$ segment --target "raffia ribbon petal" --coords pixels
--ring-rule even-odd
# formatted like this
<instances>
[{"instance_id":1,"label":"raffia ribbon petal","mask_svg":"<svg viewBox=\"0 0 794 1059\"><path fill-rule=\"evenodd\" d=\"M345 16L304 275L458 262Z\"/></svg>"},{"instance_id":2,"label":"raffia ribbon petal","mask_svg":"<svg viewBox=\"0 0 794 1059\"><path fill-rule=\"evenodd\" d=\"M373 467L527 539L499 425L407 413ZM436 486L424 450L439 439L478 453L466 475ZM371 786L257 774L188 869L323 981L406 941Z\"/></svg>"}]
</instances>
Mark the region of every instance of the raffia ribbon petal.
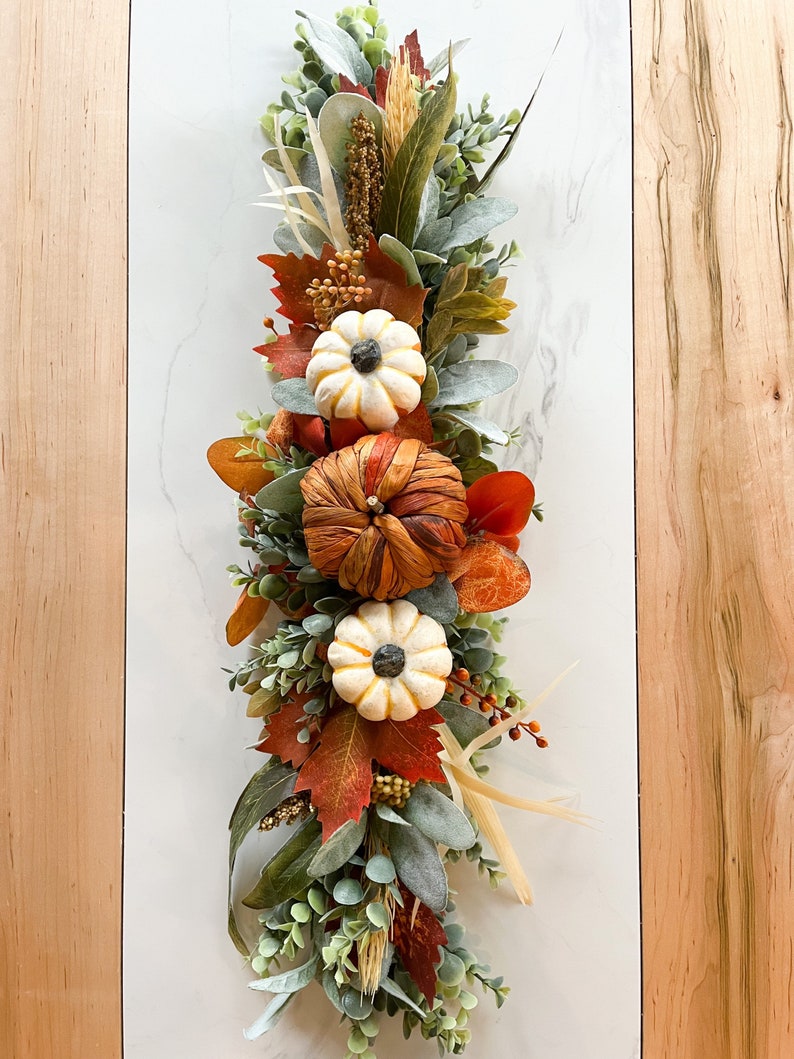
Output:
<instances>
[{"instance_id":1,"label":"raffia ribbon petal","mask_svg":"<svg viewBox=\"0 0 794 1059\"><path fill-rule=\"evenodd\" d=\"M524 799L502 791L478 777L469 760L473 754L537 709L540 704L558 685L577 663L573 663L534 700L523 709L479 736L464 749L446 724L438 726L439 737L444 748L438 756L450 786L453 801L459 808L468 807L499 859L521 903L529 906L533 900L531 886L496 811L493 801L530 811L553 816L575 823L586 824L589 819L585 814L558 804L558 799L540 800Z\"/></svg>"}]
</instances>

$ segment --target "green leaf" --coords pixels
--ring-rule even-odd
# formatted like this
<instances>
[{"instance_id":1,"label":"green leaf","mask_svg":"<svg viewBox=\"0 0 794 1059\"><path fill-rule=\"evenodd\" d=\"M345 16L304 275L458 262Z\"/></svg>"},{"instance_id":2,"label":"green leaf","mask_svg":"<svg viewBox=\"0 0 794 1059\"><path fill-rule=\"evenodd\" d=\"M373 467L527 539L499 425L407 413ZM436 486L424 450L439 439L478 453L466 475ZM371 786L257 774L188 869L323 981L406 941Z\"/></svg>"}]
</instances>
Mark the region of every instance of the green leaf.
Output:
<instances>
[{"instance_id":1,"label":"green leaf","mask_svg":"<svg viewBox=\"0 0 794 1059\"><path fill-rule=\"evenodd\" d=\"M333 972L329 970L323 972L321 980L322 986L328 998L332 1004L341 1014L345 1014L339 988L336 983Z\"/></svg>"},{"instance_id":2,"label":"green leaf","mask_svg":"<svg viewBox=\"0 0 794 1059\"><path fill-rule=\"evenodd\" d=\"M315 955L307 963L278 975L254 981L247 983L250 989L278 994L294 994L307 986L314 979L320 957Z\"/></svg>"},{"instance_id":3,"label":"green leaf","mask_svg":"<svg viewBox=\"0 0 794 1059\"><path fill-rule=\"evenodd\" d=\"M464 850L470 848L476 842L476 835L466 815L455 805L453 801L436 788L425 782L420 782L414 787L403 811L404 817L430 839L453 849Z\"/></svg>"},{"instance_id":4,"label":"green leaf","mask_svg":"<svg viewBox=\"0 0 794 1059\"><path fill-rule=\"evenodd\" d=\"M421 392L421 399L426 404L430 404L434 400L438 393L439 386L436 371L432 366L428 366L425 381L422 385Z\"/></svg>"},{"instance_id":5,"label":"green leaf","mask_svg":"<svg viewBox=\"0 0 794 1059\"><path fill-rule=\"evenodd\" d=\"M443 624L449 623L455 620L459 610L457 593L445 574L438 574L432 584L425 588L413 590L407 594L406 598L416 606L418 610Z\"/></svg>"},{"instance_id":6,"label":"green leaf","mask_svg":"<svg viewBox=\"0 0 794 1059\"><path fill-rule=\"evenodd\" d=\"M447 303L453 300L465 292L467 287L469 269L466 263L462 262L452 268L447 273L439 289L437 303L438 307L445 307Z\"/></svg>"},{"instance_id":7,"label":"green leaf","mask_svg":"<svg viewBox=\"0 0 794 1059\"><path fill-rule=\"evenodd\" d=\"M454 209L449 216L452 222L452 227L445 241L439 249L441 253L460 246L466 246L488 235L492 229L504 223L514 217L518 211L517 205L509 199L496 197L478 197Z\"/></svg>"},{"instance_id":8,"label":"green leaf","mask_svg":"<svg viewBox=\"0 0 794 1059\"><path fill-rule=\"evenodd\" d=\"M320 847L309 866L309 874L313 877L318 878L331 873L344 866L357 851L366 833L367 814L365 810L358 822L354 820L348 820L331 835Z\"/></svg>"},{"instance_id":9,"label":"green leaf","mask_svg":"<svg viewBox=\"0 0 794 1059\"><path fill-rule=\"evenodd\" d=\"M424 188L433 168L438 152L454 114L457 94L454 75L451 68L444 84L437 89L426 103L397 153L384 185L381 209L378 221L378 234L391 234L406 246L413 247Z\"/></svg>"},{"instance_id":10,"label":"green leaf","mask_svg":"<svg viewBox=\"0 0 794 1059\"><path fill-rule=\"evenodd\" d=\"M260 879L252 891L241 902L247 907L257 909L273 908L283 901L295 896L310 885L312 881L307 869L320 845L321 826L313 816L303 824L265 866Z\"/></svg>"},{"instance_id":11,"label":"green leaf","mask_svg":"<svg viewBox=\"0 0 794 1059\"><path fill-rule=\"evenodd\" d=\"M447 906L448 888L446 874L435 843L414 826L392 829L389 838L390 852L399 878L411 892L433 911L440 912Z\"/></svg>"},{"instance_id":12,"label":"green leaf","mask_svg":"<svg viewBox=\"0 0 794 1059\"><path fill-rule=\"evenodd\" d=\"M377 802L375 806L375 811L378 817L386 822L395 824L399 826L411 826L389 806L383 802Z\"/></svg>"},{"instance_id":13,"label":"green leaf","mask_svg":"<svg viewBox=\"0 0 794 1059\"><path fill-rule=\"evenodd\" d=\"M276 148L265 151L261 158L262 162L277 172L284 173L284 168L278 151ZM285 149L288 157L297 171L301 163L306 156L308 152L299 148L287 147Z\"/></svg>"},{"instance_id":14,"label":"green leaf","mask_svg":"<svg viewBox=\"0 0 794 1059\"><path fill-rule=\"evenodd\" d=\"M480 674L487 672L493 664L494 658L494 653L490 650L486 648L479 648L475 647L469 649L464 652L464 662L466 667L471 673Z\"/></svg>"},{"instance_id":15,"label":"green leaf","mask_svg":"<svg viewBox=\"0 0 794 1059\"><path fill-rule=\"evenodd\" d=\"M365 868L365 875L372 881L381 885L385 885L393 881L395 877L395 870L394 865L390 858L383 854L374 854L367 862Z\"/></svg>"},{"instance_id":16,"label":"green leaf","mask_svg":"<svg viewBox=\"0 0 794 1059\"><path fill-rule=\"evenodd\" d=\"M421 230L416 238L414 245L414 251L418 256L418 252L432 253L437 256L452 229L452 220L448 217L441 217L427 223Z\"/></svg>"},{"instance_id":17,"label":"green leaf","mask_svg":"<svg viewBox=\"0 0 794 1059\"><path fill-rule=\"evenodd\" d=\"M442 949L443 955L443 960L436 972L438 980L445 986L457 986L464 980L466 969L464 962L456 955L446 949Z\"/></svg>"},{"instance_id":18,"label":"green leaf","mask_svg":"<svg viewBox=\"0 0 794 1059\"><path fill-rule=\"evenodd\" d=\"M427 67L432 80L447 67L451 59L454 59L466 46L470 41L471 38L465 38L455 42L449 47L442 49L430 62Z\"/></svg>"},{"instance_id":19,"label":"green leaf","mask_svg":"<svg viewBox=\"0 0 794 1059\"><path fill-rule=\"evenodd\" d=\"M290 993L283 993L274 997L260 1017L248 1028L243 1031L244 1038L250 1041L258 1038L271 1029L277 1024L287 1006L293 998L294 994Z\"/></svg>"},{"instance_id":20,"label":"green leaf","mask_svg":"<svg viewBox=\"0 0 794 1059\"><path fill-rule=\"evenodd\" d=\"M310 635L314 637L320 636L333 626L333 620L329 615L319 614L312 614L303 619L302 624L305 631Z\"/></svg>"},{"instance_id":21,"label":"green leaf","mask_svg":"<svg viewBox=\"0 0 794 1059\"><path fill-rule=\"evenodd\" d=\"M466 747L472 740L485 732L490 727L487 717L480 713L451 701L443 700L435 707L449 726L453 734L462 747ZM495 739L489 746L498 744L499 740Z\"/></svg>"},{"instance_id":22,"label":"green leaf","mask_svg":"<svg viewBox=\"0 0 794 1059\"><path fill-rule=\"evenodd\" d=\"M379 902L370 902L366 908L366 915L372 925L381 930L388 930L391 924L389 913L383 904Z\"/></svg>"},{"instance_id":23,"label":"green leaf","mask_svg":"<svg viewBox=\"0 0 794 1059\"><path fill-rule=\"evenodd\" d=\"M348 156L346 149L346 144L354 141L350 128L351 121L361 114L374 125L378 143L382 141L383 127L383 113L375 103L359 94L341 92L333 95L323 104L318 120L319 132L332 166L339 174L345 174L347 170Z\"/></svg>"},{"instance_id":24,"label":"green leaf","mask_svg":"<svg viewBox=\"0 0 794 1059\"><path fill-rule=\"evenodd\" d=\"M267 484L256 494L256 505L263 510L272 510L283 513L296 513L302 510L304 502L299 483L310 468L306 467L297 470L291 471Z\"/></svg>"},{"instance_id":25,"label":"green leaf","mask_svg":"<svg viewBox=\"0 0 794 1059\"><path fill-rule=\"evenodd\" d=\"M507 390L516 382L519 376L517 369L512 365L498 360L472 360L452 365L439 371L439 393L434 402L435 407L450 405L466 405L478 402Z\"/></svg>"},{"instance_id":26,"label":"green leaf","mask_svg":"<svg viewBox=\"0 0 794 1059\"><path fill-rule=\"evenodd\" d=\"M270 760L253 775L241 794L231 816L230 824L228 899L228 931L238 950L243 956L248 956L250 947L246 945L237 925L232 894L233 872L236 856L245 837L267 813L271 812L281 801L292 793L297 775L296 770L274 759Z\"/></svg>"},{"instance_id":27,"label":"green leaf","mask_svg":"<svg viewBox=\"0 0 794 1059\"><path fill-rule=\"evenodd\" d=\"M333 891L333 899L337 904L347 906L353 906L357 905L362 901L364 896L362 886L357 880L350 878L342 878L335 885Z\"/></svg>"},{"instance_id":28,"label":"green leaf","mask_svg":"<svg viewBox=\"0 0 794 1059\"><path fill-rule=\"evenodd\" d=\"M355 989L349 989L342 998L342 1006L345 1014L351 1019L359 1022L369 1018L373 1010L373 1002Z\"/></svg>"},{"instance_id":29,"label":"green leaf","mask_svg":"<svg viewBox=\"0 0 794 1059\"><path fill-rule=\"evenodd\" d=\"M383 991L392 996L415 1012L423 1022L428 1017L409 996L392 978L387 977L381 980L379 986Z\"/></svg>"},{"instance_id":30,"label":"green leaf","mask_svg":"<svg viewBox=\"0 0 794 1059\"><path fill-rule=\"evenodd\" d=\"M467 410L450 410L446 414L455 421L474 430L480 436L493 443L505 446L509 443L509 435L493 422Z\"/></svg>"},{"instance_id":31,"label":"green leaf","mask_svg":"<svg viewBox=\"0 0 794 1059\"><path fill-rule=\"evenodd\" d=\"M383 234L378 241L379 248L393 260L403 268L406 274L408 285L422 285L422 281L416 261L411 251L398 240L389 234Z\"/></svg>"},{"instance_id":32,"label":"green leaf","mask_svg":"<svg viewBox=\"0 0 794 1059\"><path fill-rule=\"evenodd\" d=\"M314 416L318 414L314 398L304 378L288 378L276 383L273 387L271 393L275 402L285 409L294 413Z\"/></svg>"},{"instance_id":33,"label":"green leaf","mask_svg":"<svg viewBox=\"0 0 794 1059\"><path fill-rule=\"evenodd\" d=\"M342 73L355 84L359 82L369 85L373 76L372 69L361 53L360 49L350 35L336 25L301 11L295 11L299 16L306 19L307 24L305 28L307 42L331 74Z\"/></svg>"}]
</instances>

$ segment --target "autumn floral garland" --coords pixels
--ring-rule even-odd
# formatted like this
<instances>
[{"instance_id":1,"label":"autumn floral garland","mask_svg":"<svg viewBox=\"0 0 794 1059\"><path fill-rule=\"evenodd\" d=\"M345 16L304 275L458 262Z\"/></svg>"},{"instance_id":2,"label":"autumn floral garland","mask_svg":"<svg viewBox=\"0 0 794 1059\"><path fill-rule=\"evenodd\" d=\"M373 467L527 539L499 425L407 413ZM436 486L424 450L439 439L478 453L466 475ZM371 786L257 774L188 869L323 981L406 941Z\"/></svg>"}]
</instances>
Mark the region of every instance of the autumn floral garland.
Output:
<instances>
[{"instance_id":1,"label":"autumn floral garland","mask_svg":"<svg viewBox=\"0 0 794 1059\"><path fill-rule=\"evenodd\" d=\"M229 567L241 594L226 629L233 646L252 635L274 603L282 618L229 680L249 696L247 712L265 725L255 748L270 756L244 789L231 818L229 932L259 978L249 984L274 996L247 1036L254 1039L272 1027L299 990L316 980L349 1025L346 1056L372 1057L380 1012L402 1015L406 1036L417 1028L444 1052L459 1054L468 1042L476 982L501 1005L508 990L468 949L449 897L445 864L467 857L494 886L507 875L524 903L531 899L529 886L496 813L494 801L572 818L558 803L535 803L498 790L482 779L482 755L505 734L547 745L526 703L510 683L496 649L505 620L492 612L520 601L530 588L530 573L517 552L520 532L539 511L532 482L519 471L499 471L489 456L516 438L478 413L478 404L515 384L518 372L506 362L476 357L479 335L500 335L515 304L506 298L503 268L518 251L512 242L496 253L488 233L516 213L511 201L485 195L497 169L508 156L524 115L495 118L483 106L457 114L452 46L426 65L415 31L391 55L376 5L346 8L334 23L305 14L299 28L300 69L284 79L292 88L261 120L274 149L266 151L267 205L284 213L274 237L281 254L263 254L289 333L279 334L267 318L268 339L256 350L279 379L271 392L280 410L274 415L241 415L243 436L219 440L209 449L209 464L238 496L240 544L252 554L247 567ZM242 903L260 912L261 935L253 946L244 940L231 890L235 859L247 833L294 825ZM485 155L502 138L501 148L488 166Z\"/></svg>"}]
</instances>

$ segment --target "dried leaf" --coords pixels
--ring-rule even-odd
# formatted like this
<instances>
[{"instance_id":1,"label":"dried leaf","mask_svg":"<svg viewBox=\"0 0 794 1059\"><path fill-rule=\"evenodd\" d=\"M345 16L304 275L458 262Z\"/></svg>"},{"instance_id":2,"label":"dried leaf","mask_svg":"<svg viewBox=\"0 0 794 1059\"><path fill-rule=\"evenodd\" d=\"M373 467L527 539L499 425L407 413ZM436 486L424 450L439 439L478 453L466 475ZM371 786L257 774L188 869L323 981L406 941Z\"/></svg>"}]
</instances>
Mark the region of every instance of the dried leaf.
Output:
<instances>
[{"instance_id":1,"label":"dried leaf","mask_svg":"<svg viewBox=\"0 0 794 1059\"><path fill-rule=\"evenodd\" d=\"M339 93L355 93L371 101L371 97L367 88L360 82L356 84L348 77L343 74L339 74Z\"/></svg>"},{"instance_id":2,"label":"dried leaf","mask_svg":"<svg viewBox=\"0 0 794 1059\"><path fill-rule=\"evenodd\" d=\"M433 426L425 403L420 403L413 411L400 417L394 427L392 432L399 438L412 438L430 445L434 439Z\"/></svg>"},{"instance_id":3,"label":"dried leaf","mask_svg":"<svg viewBox=\"0 0 794 1059\"><path fill-rule=\"evenodd\" d=\"M438 918L428 907L420 903L415 916L413 916L415 901L414 896L402 885L403 907L395 905L392 936L397 952L405 969L427 1000L432 1005L436 990L436 969L441 963L440 947L447 944L447 936Z\"/></svg>"},{"instance_id":4,"label":"dried leaf","mask_svg":"<svg viewBox=\"0 0 794 1059\"><path fill-rule=\"evenodd\" d=\"M475 537L466 546L456 569L450 576L456 589L461 608L469 613L490 612L512 605L524 597L529 590L531 581L529 571L522 559L507 548L495 542Z\"/></svg>"},{"instance_id":5,"label":"dried leaf","mask_svg":"<svg viewBox=\"0 0 794 1059\"><path fill-rule=\"evenodd\" d=\"M233 611L226 624L226 637L229 645L236 646L244 640L255 630L266 614L270 601L259 596L249 596L245 587L239 596Z\"/></svg>"},{"instance_id":6,"label":"dried leaf","mask_svg":"<svg viewBox=\"0 0 794 1059\"><path fill-rule=\"evenodd\" d=\"M418 38L418 33L416 29L405 38L403 47L408 55L411 73L418 78L423 85L429 80L431 76L430 72L425 65Z\"/></svg>"},{"instance_id":7,"label":"dried leaf","mask_svg":"<svg viewBox=\"0 0 794 1059\"><path fill-rule=\"evenodd\" d=\"M483 530L498 536L511 537L523 530L531 516L535 497L534 485L526 475L518 471L508 470L486 475L474 482L467 490L467 505L469 510L468 531L473 534Z\"/></svg>"},{"instance_id":8,"label":"dried leaf","mask_svg":"<svg viewBox=\"0 0 794 1059\"><path fill-rule=\"evenodd\" d=\"M252 446L252 438L246 436L219 439L208 448L207 457L209 464L224 483L238 493L242 491L253 494L274 478L273 474L264 468L262 459L257 455L236 455L242 447Z\"/></svg>"}]
</instances>

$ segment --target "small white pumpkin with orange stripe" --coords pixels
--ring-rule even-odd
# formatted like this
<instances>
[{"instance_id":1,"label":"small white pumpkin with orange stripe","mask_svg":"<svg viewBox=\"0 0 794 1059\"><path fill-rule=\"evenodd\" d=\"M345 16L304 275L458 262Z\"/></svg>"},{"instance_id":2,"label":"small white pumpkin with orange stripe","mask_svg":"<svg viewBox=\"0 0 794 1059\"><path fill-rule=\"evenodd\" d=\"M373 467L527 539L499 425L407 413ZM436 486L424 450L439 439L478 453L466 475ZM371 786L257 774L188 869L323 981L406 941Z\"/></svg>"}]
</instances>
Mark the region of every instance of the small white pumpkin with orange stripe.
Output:
<instances>
[{"instance_id":1,"label":"small white pumpkin with orange stripe","mask_svg":"<svg viewBox=\"0 0 794 1059\"><path fill-rule=\"evenodd\" d=\"M409 601L402 599L391 602L368 601L339 623L334 640L328 649L328 661L333 670L333 685L340 697L353 705L364 718L374 721L389 719L396 721L408 720L421 710L435 706L443 696L453 662L443 628L437 621L422 613Z\"/></svg>"},{"instance_id":2,"label":"small white pumpkin with orange stripe","mask_svg":"<svg viewBox=\"0 0 794 1059\"><path fill-rule=\"evenodd\" d=\"M391 430L401 415L413 411L421 401L421 386L426 376L426 364L421 351L421 341L415 329L383 309L374 309L364 313L349 311L342 313L315 342L306 374L306 380L320 415L327 419L358 419L373 432Z\"/></svg>"}]
</instances>

